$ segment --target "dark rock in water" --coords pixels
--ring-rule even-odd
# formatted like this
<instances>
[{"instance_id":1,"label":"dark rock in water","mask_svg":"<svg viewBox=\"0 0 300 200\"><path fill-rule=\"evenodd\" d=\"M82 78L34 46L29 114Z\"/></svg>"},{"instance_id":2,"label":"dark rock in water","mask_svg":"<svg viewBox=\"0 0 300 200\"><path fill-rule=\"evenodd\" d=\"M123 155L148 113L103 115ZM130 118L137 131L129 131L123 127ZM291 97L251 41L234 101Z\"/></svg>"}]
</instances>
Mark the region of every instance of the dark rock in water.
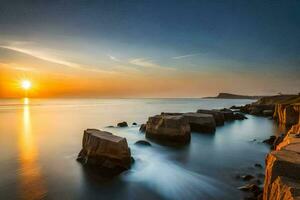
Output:
<instances>
[{"instance_id":1,"label":"dark rock in water","mask_svg":"<svg viewBox=\"0 0 300 200\"><path fill-rule=\"evenodd\" d=\"M254 176L250 175L245 175L243 176L240 177L245 181L248 181L254 178Z\"/></svg>"},{"instance_id":2,"label":"dark rock in water","mask_svg":"<svg viewBox=\"0 0 300 200\"><path fill-rule=\"evenodd\" d=\"M138 124L135 122L133 122L132 125L135 126Z\"/></svg>"},{"instance_id":3,"label":"dark rock in water","mask_svg":"<svg viewBox=\"0 0 300 200\"><path fill-rule=\"evenodd\" d=\"M114 126L110 125L111 126L107 126L107 128L114 128Z\"/></svg>"},{"instance_id":4,"label":"dark rock in water","mask_svg":"<svg viewBox=\"0 0 300 200\"><path fill-rule=\"evenodd\" d=\"M244 107L242 106L236 106L234 105L230 107L230 109L239 110Z\"/></svg>"},{"instance_id":5,"label":"dark rock in water","mask_svg":"<svg viewBox=\"0 0 300 200\"><path fill-rule=\"evenodd\" d=\"M268 145L273 145L274 141L276 140L276 136L270 136L270 138L263 141L263 143L270 144Z\"/></svg>"},{"instance_id":6,"label":"dark rock in water","mask_svg":"<svg viewBox=\"0 0 300 200\"><path fill-rule=\"evenodd\" d=\"M186 118L180 115L155 115L157 116L149 117L149 118L146 125L146 137L152 139L158 140L158 141L166 143L179 144L186 144L190 142L191 135L190 132L190 126Z\"/></svg>"},{"instance_id":7,"label":"dark rock in water","mask_svg":"<svg viewBox=\"0 0 300 200\"><path fill-rule=\"evenodd\" d=\"M248 119L246 116L240 113L234 113L233 119L237 120L241 120Z\"/></svg>"},{"instance_id":8,"label":"dark rock in water","mask_svg":"<svg viewBox=\"0 0 300 200\"><path fill-rule=\"evenodd\" d=\"M216 129L216 125L214 117L210 114L196 113L187 113L183 114L183 117L186 118L190 126L191 130L192 131L208 133L214 133Z\"/></svg>"},{"instance_id":9,"label":"dark rock in water","mask_svg":"<svg viewBox=\"0 0 300 200\"><path fill-rule=\"evenodd\" d=\"M262 168L264 167L260 164L258 163L257 162L254 166L258 168Z\"/></svg>"},{"instance_id":10,"label":"dark rock in water","mask_svg":"<svg viewBox=\"0 0 300 200\"><path fill-rule=\"evenodd\" d=\"M146 130L146 124L141 124L139 131L141 132L145 132Z\"/></svg>"},{"instance_id":11,"label":"dark rock in water","mask_svg":"<svg viewBox=\"0 0 300 200\"><path fill-rule=\"evenodd\" d=\"M225 122L224 116L225 115L221 112L217 110L210 110L201 109L197 110L197 113L208 114L214 115L212 116L214 117L216 124L216 126L220 126L224 125L224 120Z\"/></svg>"},{"instance_id":12,"label":"dark rock in water","mask_svg":"<svg viewBox=\"0 0 300 200\"><path fill-rule=\"evenodd\" d=\"M238 189L242 191L251 192L255 194L259 194L261 192L259 187L255 184L247 184L247 185L239 187Z\"/></svg>"},{"instance_id":13,"label":"dark rock in water","mask_svg":"<svg viewBox=\"0 0 300 200\"><path fill-rule=\"evenodd\" d=\"M134 143L137 145L146 146L151 146L151 145L148 141L142 140L140 140Z\"/></svg>"},{"instance_id":14,"label":"dark rock in water","mask_svg":"<svg viewBox=\"0 0 300 200\"><path fill-rule=\"evenodd\" d=\"M128 127L128 126L127 122L124 121L119 123L116 125L119 127Z\"/></svg>"},{"instance_id":15,"label":"dark rock in water","mask_svg":"<svg viewBox=\"0 0 300 200\"><path fill-rule=\"evenodd\" d=\"M131 164L131 153L129 148L127 142L126 138L116 136L111 133L94 129L86 129L84 133L82 145L82 149L79 154L77 160L81 162L83 165L94 169L105 176L113 176L118 174L130 168Z\"/></svg>"},{"instance_id":16,"label":"dark rock in water","mask_svg":"<svg viewBox=\"0 0 300 200\"><path fill-rule=\"evenodd\" d=\"M234 112L232 110L225 108L220 110L222 114L223 112L224 116L225 121L231 121L235 119L234 116Z\"/></svg>"}]
</instances>

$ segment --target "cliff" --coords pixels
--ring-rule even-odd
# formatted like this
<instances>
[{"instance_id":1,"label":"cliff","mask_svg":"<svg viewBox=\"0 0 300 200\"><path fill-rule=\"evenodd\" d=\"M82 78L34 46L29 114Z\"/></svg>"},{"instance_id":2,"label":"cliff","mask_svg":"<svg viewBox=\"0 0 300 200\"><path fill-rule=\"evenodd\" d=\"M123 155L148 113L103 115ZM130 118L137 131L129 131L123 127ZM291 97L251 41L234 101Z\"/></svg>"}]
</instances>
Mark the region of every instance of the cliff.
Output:
<instances>
[{"instance_id":1,"label":"cliff","mask_svg":"<svg viewBox=\"0 0 300 200\"><path fill-rule=\"evenodd\" d=\"M300 105L285 105L287 106L280 105L277 110L279 121L287 121L287 119L292 119L296 121L294 113L290 117L291 112L286 110L293 109L293 112L298 112L297 124L293 126L288 132L281 143L277 145L276 150L269 153L266 158L265 180L264 185L264 189L263 200L293 200L300 199L300 122L299 115Z\"/></svg>"}]
</instances>

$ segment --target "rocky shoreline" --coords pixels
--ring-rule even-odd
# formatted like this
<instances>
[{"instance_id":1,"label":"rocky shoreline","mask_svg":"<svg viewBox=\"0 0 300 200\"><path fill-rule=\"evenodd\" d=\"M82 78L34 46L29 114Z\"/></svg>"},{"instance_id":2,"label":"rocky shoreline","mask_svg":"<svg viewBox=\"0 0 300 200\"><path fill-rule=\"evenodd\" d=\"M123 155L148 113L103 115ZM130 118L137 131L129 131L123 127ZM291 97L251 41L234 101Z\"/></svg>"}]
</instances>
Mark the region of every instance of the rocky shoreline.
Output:
<instances>
[{"instance_id":1,"label":"rocky shoreline","mask_svg":"<svg viewBox=\"0 0 300 200\"><path fill-rule=\"evenodd\" d=\"M265 177L263 193L258 195L255 193L252 199L275 200L292 200L300 199L300 100L300 95L278 95L280 96L266 97L261 99L254 103L237 108L242 112L254 115L270 117L280 124L290 129L287 133L279 136L272 136L263 142L270 144L273 150L266 157L265 162L266 166L265 171Z\"/></svg>"},{"instance_id":2,"label":"rocky shoreline","mask_svg":"<svg viewBox=\"0 0 300 200\"><path fill-rule=\"evenodd\" d=\"M145 133L145 138L166 145L187 145L191 139L191 132L198 132L204 134L213 134L218 126L223 126L226 121L243 120L248 118L244 114L268 117L287 127L293 126L288 133L280 136L273 136L264 142L270 144L273 150L266 157L266 161L264 188L259 188L260 183L253 183L237 188L243 191L250 192L254 195L245 199L262 199L266 200L277 199L300 199L300 106L300 95L278 95L280 96L265 97L254 103L243 106L233 106L230 108L208 110L200 109L196 112L182 113L163 113L148 118L148 121L140 126L140 132ZM83 147L78 156L78 160L86 166L95 168L103 172L107 175L114 176L130 168L131 163L135 160L131 156L130 149L125 138L116 136L111 133L93 129L88 129L84 132L83 143ZM137 141L136 145L152 146L149 142L144 141ZM121 128L128 126L126 122L122 122L116 125ZM248 179L252 175L246 175L244 179ZM263 167L255 163L255 167Z\"/></svg>"}]
</instances>

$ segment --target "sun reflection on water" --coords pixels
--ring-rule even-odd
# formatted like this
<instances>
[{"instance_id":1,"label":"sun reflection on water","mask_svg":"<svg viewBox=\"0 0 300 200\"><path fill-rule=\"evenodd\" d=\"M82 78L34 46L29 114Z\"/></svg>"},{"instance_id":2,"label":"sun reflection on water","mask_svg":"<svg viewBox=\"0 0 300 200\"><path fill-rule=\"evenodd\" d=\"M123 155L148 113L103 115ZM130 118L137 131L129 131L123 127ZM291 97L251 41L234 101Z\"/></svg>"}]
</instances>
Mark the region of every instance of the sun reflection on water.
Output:
<instances>
[{"instance_id":1,"label":"sun reflection on water","mask_svg":"<svg viewBox=\"0 0 300 200\"><path fill-rule=\"evenodd\" d=\"M38 152L36 147L34 134L32 133L29 100L28 98L24 98L23 113L23 121L22 119L23 125L20 130L19 137L19 147L20 151L19 154L20 170L19 174L20 178L20 195L22 199L40 199L44 197L47 192L44 185L39 164L37 160L38 158Z\"/></svg>"}]
</instances>

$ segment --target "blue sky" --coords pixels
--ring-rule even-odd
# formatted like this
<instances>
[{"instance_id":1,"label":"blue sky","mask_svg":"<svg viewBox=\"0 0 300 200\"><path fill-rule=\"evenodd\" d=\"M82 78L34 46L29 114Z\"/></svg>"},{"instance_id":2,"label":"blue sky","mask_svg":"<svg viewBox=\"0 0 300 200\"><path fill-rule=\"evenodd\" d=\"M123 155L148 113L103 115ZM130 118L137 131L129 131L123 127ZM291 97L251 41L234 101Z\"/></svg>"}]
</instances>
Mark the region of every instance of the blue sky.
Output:
<instances>
[{"instance_id":1,"label":"blue sky","mask_svg":"<svg viewBox=\"0 0 300 200\"><path fill-rule=\"evenodd\" d=\"M189 93L178 91L178 96L199 96L224 91L243 93L252 93L299 92L300 58L300 1L273 1L269 0L259 1L155 1L97 1L93 0L79 1L4 1L0 3L0 52L0 63L5 64L15 63L20 60L15 54L23 54L68 68L93 72L97 71L110 74L115 72L137 76L157 76L177 80L176 84L184 83L190 74L200 74L202 79L211 80L215 76L219 85L219 90L215 88L195 95L196 86L204 83L200 82L190 86L195 88ZM256 83L259 78L266 78L262 83L262 87L258 89ZM47 71L49 66L38 70ZM236 84L229 79L237 78ZM232 87L237 84L241 86L236 89ZM217 83L208 81L208 85ZM171 96L176 96L176 92L172 92ZM248 80L243 83L243 77ZM150 96L155 93L149 91ZM59 69L55 68L56 71L64 71ZM194 79L191 84L198 81Z\"/></svg>"}]
</instances>

